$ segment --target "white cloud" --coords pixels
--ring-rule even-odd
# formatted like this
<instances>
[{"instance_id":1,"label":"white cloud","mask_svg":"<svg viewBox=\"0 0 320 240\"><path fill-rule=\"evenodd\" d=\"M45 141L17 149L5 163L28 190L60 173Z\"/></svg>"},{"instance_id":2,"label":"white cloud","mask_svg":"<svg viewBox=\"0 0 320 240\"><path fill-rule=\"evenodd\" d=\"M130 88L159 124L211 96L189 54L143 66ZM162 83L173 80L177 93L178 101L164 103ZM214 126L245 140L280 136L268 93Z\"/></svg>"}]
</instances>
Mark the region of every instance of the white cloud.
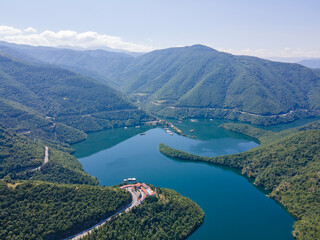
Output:
<instances>
[{"instance_id":1,"label":"white cloud","mask_svg":"<svg viewBox=\"0 0 320 240\"><path fill-rule=\"evenodd\" d=\"M35 33L38 31L32 27L29 27L25 29L22 31L29 33Z\"/></svg>"},{"instance_id":2,"label":"white cloud","mask_svg":"<svg viewBox=\"0 0 320 240\"><path fill-rule=\"evenodd\" d=\"M18 44L24 44L36 46L47 46L58 47L56 46L73 47L91 49L96 49L108 47L110 48L138 52L147 52L156 49L151 45L155 45L156 43L150 39L146 39L147 44L139 44L126 41L120 37L97 33L92 31L82 32L78 32L70 30L63 30L55 32L54 31L46 30L42 32L39 32L31 26L23 30L8 26L4 26L0 26L0 40ZM307 50L300 48L292 48L286 47L282 49L253 49L249 48L245 49L218 49L218 50L231 53L237 55L250 55L264 58L273 57L308 57L313 58L320 57L320 50ZM163 45L157 42L157 45Z\"/></svg>"},{"instance_id":3,"label":"white cloud","mask_svg":"<svg viewBox=\"0 0 320 240\"><path fill-rule=\"evenodd\" d=\"M148 45L132 43L124 40L120 37L115 36L111 36L90 31L78 33L79 32L68 30L64 30L56 32L48 30L41 32L37 32L34 28L30 27L23 31L9 26L0 26L0 40L18 44L24 44L36 46L50 46L54 47L61 46L65 46L87 48L102 48L107 47L115 49L120 49L130 51L143 52L147 52L153 50L154 48Z\"/></svg>"},{"instance_id":4,"label":"white cloud","mask_svg":"<svg viewBox=\"0 0 320 240\"><path fill-rule=\"evenodd\" d=\"M21 30L10 26L6 26L2 25L1 27L0 25L0 35L10 35L21 34L22 32Z\"/></svg>"}]
</instances>

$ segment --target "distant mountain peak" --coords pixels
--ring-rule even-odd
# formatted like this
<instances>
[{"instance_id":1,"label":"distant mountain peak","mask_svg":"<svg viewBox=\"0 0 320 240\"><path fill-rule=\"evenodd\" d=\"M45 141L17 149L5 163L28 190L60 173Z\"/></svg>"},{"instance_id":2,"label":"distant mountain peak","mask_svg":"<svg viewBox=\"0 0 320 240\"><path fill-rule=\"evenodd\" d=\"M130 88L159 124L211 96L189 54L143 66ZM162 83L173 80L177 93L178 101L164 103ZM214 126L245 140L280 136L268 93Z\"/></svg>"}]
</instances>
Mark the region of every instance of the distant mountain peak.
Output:
<instances>
[{"instance_id":1,"label":"distant mountain peak","mask_svg":"<svg viewBox=\"0 0 320 240\"><path fill-rule=\"evenodd\" d=\"M200 50L204 50L209 51L207 50L214 51L218 51L214 49L205 45L200 44L196 44L189 47L195 49Z\"/></svg>"}]
</instances>

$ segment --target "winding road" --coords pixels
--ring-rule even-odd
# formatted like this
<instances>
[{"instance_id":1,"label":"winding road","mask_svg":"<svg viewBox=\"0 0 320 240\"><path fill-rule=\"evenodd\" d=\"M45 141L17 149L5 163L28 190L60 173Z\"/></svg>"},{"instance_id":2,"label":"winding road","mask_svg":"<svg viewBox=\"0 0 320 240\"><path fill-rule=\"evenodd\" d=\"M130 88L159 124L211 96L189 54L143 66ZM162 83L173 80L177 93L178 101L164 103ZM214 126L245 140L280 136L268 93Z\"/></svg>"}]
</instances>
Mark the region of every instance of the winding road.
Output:
<instances>
[{"instance_id":1,"label":"winding road","mask_svg":"<svg viewBox=\"0 0 320 240\"><path fill-rule=\"evenodd\" d=\"M48 163L49 159L49 153L48 152L49 148L46 146L45 147L45 155L44 162L38 167L30 170L33 171L37 171L41 169L41 167Z\"/></svg>"},{"instance_id":2,"label":"winding road","mask_svg":"<svg viewBox=\"0 0 320 240\"><path fill-rule=\"evenodd\" d=\"M193 109L199 110L214 111L218 110L223 111L227 111L234 112L246 115L258 117L267 117L271 118L278 117L285 117L289 115L293 115L295 113L300 111L301 112L309 113L311 112L307 109L301 109L291 110L286 113L276 114L265 115L261 114L252 113L240 110L229 108L210 108L192 107L186 107L172 106L160 103L155 103L157 102L149 101L153 104L159 106L168 107L172 109L187 109L190 111ZM319 115L319 111L315 111L318 113Z\"/></svg>"},{"instance_id":3,"label":"winding road","mask_svg":"<svg viewBox=\"0 0 320 240\"><path fill-rule=\"evenodd\" d=\"M28 169L21 170L15 173L26 172L30 172L39 171L43 166L49 162L49 149L46 145L45 147L45 155L43 163L39 166L35 168L30 168L32 167L26 168Z\"/></svg>"},{"instance_id":4,"label":"winding road","mask_svg":"<svg viewBox=\"0 0 320 240\"><path fill-rule=\"evenodd\" d=\"M132 197L132 199L131 203L126 206L107 218L101 221L95 225L79 233L69 237L64 240L68 240L70 239L74 240L78 240L85 236L89 234L96 229L97 229L104 225L114 217L119 215L124 212L128 212L133 208L136 206L141 204L139 200L138 202L138 193L132 190L134 189L131 188L126 188L126 190L130 192Z\"/></svg>"}]
</instances>

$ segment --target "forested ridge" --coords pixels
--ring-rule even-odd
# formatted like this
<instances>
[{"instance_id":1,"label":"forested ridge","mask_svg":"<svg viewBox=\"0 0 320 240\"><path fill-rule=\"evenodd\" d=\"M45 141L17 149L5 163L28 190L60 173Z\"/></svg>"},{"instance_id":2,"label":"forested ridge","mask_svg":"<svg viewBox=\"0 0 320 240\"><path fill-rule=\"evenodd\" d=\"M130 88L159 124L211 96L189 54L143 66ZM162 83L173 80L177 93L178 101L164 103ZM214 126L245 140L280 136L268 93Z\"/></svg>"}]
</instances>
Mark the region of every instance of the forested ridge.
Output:
<instances>
[{"instance_id":1,"label":"forested ridge","mask_svg":"<svg viewBox=\"0 0 320 240\"><path fill-rule=\"evenodd\" d=\"M126 191L118 188L110 187L96 187L85 185L60 185L34 181L29 181L19 182L15 184L8 184L0 179L0 239L61 239L97 223L100 220L111 215L118 209L130 203L131 199L131 195Z\"/></svg>"},{"instance_id":2,"label":"forested ridge","mask_svg":"<svg viewBox=\"0 0 320 240\"><path fill-rule=\"evenodd\" d=\"M115 53L101 50L91 51L79 51L73 50L0 43L0 47L3 51L25 59L29 61L40 61L63 66L96 79L120 90L126 94L144 109L150 111L159 116L170 118L201 118L224 118L265 125L287 122L300 118L320 115L320 94L320 76L319 71L297 64L276 62L249 56L239 56L217 51L207 46L197 45L157 50L135 57L122 53Z\"/></svg>"},{"instance_id":3,"label":"forested ridge","mask_svg":"<svg viewBox=\"0 0 320 240\"><path fill-rule=\"evenodd\" d=\"M142 205L140 205L128 213L119 217L115 220L82 239L86 240L111 239L113 240L137 239L175 239L177 240L186 238L201 225L204 219L204 214L200 207L188 198L183 197L173 190L160 188L154 188L159 198L153 197L148 197Z\"/></svg>"},{"instance_id":4,"label":"forested ridge","mask_svg":"<svg viewBox=\"0 0 320 240\"><path fill-rule=\"evenodd\" d=\"M84 172L83 168L76 158L67 152L66 148L62 149L60 145L49 144L49 161L46 165L42 166L40 170L36 171L28 171L28 169L41 166L44 160L45 148L45 143L40 140L31 139L24 136L20 136L10 131L4 129L0 127L0 179L7 177L8 178L13 180L20 179L42 180L52 182L61 183L84 184L97 185L98 183L97 179Z\"/></svg>"},{"instance_id":5,"label":"forested ridge","mask_svg":"<svg viewBox=\"0 0 320 240\"><path fill-rule=\"evenodd\" d=\"M108 128L139 125L154 118L135 106L120 93L103 84L70 71L44 64L29 63L18 60L0 53L0 184L0 239L62 239L89 228L130 203L131 199L130 193L116 187L108 187L98 186L98 180L84 171L81 165L75 157L71 155L74 151L69 144L84 140L88 132L97 131ZM184 214L190 211L201 215L202 211L195 203L175 193L175 197L171 199L171 204L162 204L160 213L154 208L148 209L149 217L155 219L159 216L164 219L172 219L171 211L177 203L184 207L179 209L179 216L172 220L181 219L194 220L186 225L188 234L199 226L203 220L203 216L184 217ZM48 147L48 163L43 164L45 156L45 147ZM150 226L154 231L158 231L156 223L151 222ZM187 237L186 233L180 233L180 239ZM131 223L130 228L136 227Z\"/></svg>"},{"instance_id":6,"label":"forested ridge","mask_svg":"<svg viewBox=\"0 0 320 240\"><path fill-rule=\"evenodd\" d=\"M134 60L134 56L125 53L113 52L99 49L95 50L79 50L37 46L19 45L0 41L0 51L4 52L12 56L31 62L53 64L79 73L84 76L88 76L101 82L106 83L112 87L119 87L120 83L117 81L112 81L107 75L123 70L126 64L128 64Z\"/></svg>"},{"instance_id":7,"label":"forested ridge","mask_svg":"<svg viewBox=\"0 0 320 240\"><path fill-rule=\"evenodd\" d=\"M163 117L184 118L188 117L227 118L265 125L291 121L298 118L319 115L320 72L299 65L273 62L257 58L222 53L202 45L196 45L190 47L159 50L134 58L123 54L110 54L103 51L82 52L61 50L42 55L42 62L48 55L50 61L91 77L96 77L97 81L66 69L38 62L38 54L49 49L43 48L32 56L16 50L15 56L23 57L25 61L0 53L0 174L1 199L2 219L0 236L6 239L18 238L54 239L88 226L111 213L108 203L117 208L112 201L123 203L128 200L128 193L119 194L116 200L110 195L116 189L93 186L98 184L97 179L84 172L82 166L72 154L73 150L69 144L84 140L89 132L116 127L139 125L154 118L143 110L149 111ZM319 196L320 170L319 156L320 122L315 122L305 126L276 133L255 128L242 124L223 124L223 128L255 137L262 145L244 153L218 157L202 157L176 150L162 144L158 147L162 153L173 158L214 163L241 169L243 174L254 179L254 183L270 191L269 196L281 202L297 219L294 234L299 240L320 239L320 200ZM92 239L148 239L155 237L162 239L184 239L202 223L205 214L194 202L170 190L156 188L159 198L147 198L145 203L107 225L87 238ZM36 171L26 171L43 163L45 145L49 147L49 162ZM134 105L121 93L106 85L118 86L144 110ZM37 218L44 220L47 215L57 216L57 221L35 222ZM61 198L53 196L47 189ZM30 215L33 220L27 223ZM20 212L14 210L18 205ZM67 218L62 214L65 209Z\"/></svg>"},{"instance_id":8,"label":"forested ridge","mask_svg":"<svg viewBox=\"0 0 320 240\"><path fill-rule=\"evenodd\" d=\"M188 47L172 48L154 51L138 57L116 74L106 75L110 78L123 82L123 91L141 103L142 107L163 117L180 118L190 117L195 118L200 117L213 118L211 117L233 119L265 125L291 121L298 118L310 116L319 115L319 108L320 76L318 72L298 64L280 63L254 57L244 56L236 56L218 51L202 45L196 45Z\"/></svg>"},{"instance_id":9,"label":"forested ridge","mask_svg":"<svg viewBox=\"0 0 320 240\"><path fill-rule=\"evenodd\" d=\"M35 140L31 140L24 137L19 137L13 133L11 133L0 127L0 179L7 175L7 174L17 172L27 168L36 167L42 164L44 157L44 146L40 144Z\"/></svg>"},{"instance_id":10,"label":"forested ridge","mask_svg":"<svg viewBox=\"0 0 320 240\"><path fill-rule=\"evenodd\" d=\"M320 165L320 126L319 122L315 122L302 127L275 133L258 129L242 124L229 124L225 126L229 129L255 137L261 141L261 145L246 152L237 154L217 157L202 157L171 148L163 144L158 145L161 153L171 158L178 159L196 161L200 161L227 166L240 169L244 175L254 179L253 183L270 191L269 196L282 203L291 214L295 216L297 220L294 225L295 229L293 233L296 238L300 240L312 240L320 238Z\"/></svg>"},{"instance_id":11,"label":"forested ridge","mask_svg":"<svg viewBox=\"0 0 320 240\"><path fill-rule=\"evenodd\" d=\"M61 142L72 143L86 139L86 132L98 131L107 128L126 126L138 125L152 118L143 111L139 109L135 106L120 93L104 84L89 78L84 77L76 73L56 67L45 65L39 65L32 63L26 63L8 56L0 55L0 78L1 82L0 91L0 123L5 127L19 133L28 134L33 137L57 140Z\"/></svg>"}]
</instances>

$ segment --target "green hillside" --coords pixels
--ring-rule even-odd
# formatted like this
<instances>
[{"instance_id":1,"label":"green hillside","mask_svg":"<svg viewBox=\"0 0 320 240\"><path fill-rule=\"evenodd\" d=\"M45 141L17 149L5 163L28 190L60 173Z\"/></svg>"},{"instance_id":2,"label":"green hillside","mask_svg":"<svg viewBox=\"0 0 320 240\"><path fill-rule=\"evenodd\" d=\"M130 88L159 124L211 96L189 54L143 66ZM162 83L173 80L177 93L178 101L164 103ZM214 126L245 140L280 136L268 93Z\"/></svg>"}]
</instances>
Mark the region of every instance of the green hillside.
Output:
<instances>
[{"instance_id":1,"label":"green hillside","mask_svg":"<svg viewBox=\"0 0 320 240\"><path fill-rule=\"evenodd\" d=\"M61 146L62 145L47 144L41 141L28 138L24 136L20 136L12 132L6 130L0 127L0 179L7 178L15 180L18 179L26 179L41 180L59 183L65 183L84 184L97 185L98 183L97 179L84 172L83 168L76 158L69 154L68 149ZM29 171L40 166L41 166L44 161L45 153L45 148L46 144L49 148L49 160L47 164L41 167L41 169L36 171Z\"/></svg>"},{"instance_id":2,"label":"green hillside","mask_svg":"<svg viewBox=\"0 0 320 240\"><path fill-rule=\"evenodd\" d=\"M13 172L17 172L27 168L36 167L42 164L44 157L44 146L40 144L36 141L24 137L20 137L1 128L0 129L0 179L1 179L8 174Z\"/></svg>"},{"instance_id":3,"label":"green hillside","mask_svg":"<svg viewBox=\"0 0 320 240\"><path fill-rule=\"evenodd\" d=\"M130 193L117 187L88 186L98 184L97 180L84 172L79 162L72 156L65 152L60 151L49 145L49 162L36 171L27 171L27 168L33 168L42 164L44 156L44 146L43 142L17 135L0 128L0 178L5 178L0 181L0 239L63 239L90 227L109 216L130 202L131 198ZM155 234L166 239L184 239L202 224L204 217L204 213L198 205L189 199L182 196L172 190L156 188L158 198L147 198L144 203L131 212L122 215L117 220L106 225L107 229L102 228L98 235L89 235L97 239L103 239L104 231L114 236L115 231L127 239L133 233L137 236L142 236L146 239ZM149 222L147 233L143 222Z\"/></svg>"},{"instance_id":4,"label":"green hillside","mask_svg":"<svg viewBox=\"0 0 320 240\"><path fill-rule=\"evenodd\" d=\"M129 240L137 239L141 240L156 239L174 239L178 240L186 238L201 225L204 219L204 214L200 207L188 198L183 197L173 190L160 188L155 189L159 199L152 197L148 197L143 204L139 206L135 209L128 213L119 217L111 223L104 226L88 236L84 237L84 240L94 240L105 239L116 240L125 239Z\"/></svg>"},{"instance_id":5,"label":"green hillside","mask_svg":"<svg viewBox=\"0 0 320 240\"><path fill-rule=\"evenodd\" d=\"M75 50L58 48L48 47L20 45L0 41L0 51L4 52L14 57L28 61L39 63L47 63L56 65L79 73L82 75L90 77L114 87L119 87L119 83L116 81L112 81L107 76L111 75L115 72L122 71L129 62L133 61L134 57L125 53L113 52L101 50Z\"/></svg>"},{"instance_id":6,"label":"green hillside","mask_svg":"<svg viewBox=\"0 0 320 240\"><path fill-rule=\"evenodd\" d=\"M255 185L263 187L270 192L268 196L277 200L293 215L297 218L294 227L294 236L300 240L312 240L320 238L320 197L319 193L320 189L320 124L317 122L302 127L277 133L255 129L242 124L234 124L224 125L225 128L253 136L260 140L262 145L247 152L231 155L216 157L202 157L171 148L163 144L158 145L161 153L171 158L195 161L202 161L231 167L241 169L242 173L252 179Z\"/></svg>"},{"instance_id":7,"label":"green hillside","mask_svg":"<svg viewBox=\"0 0 320 240\"><path fill-rule=\"evenodd\" d=\"M151 118L136 107L127 100L118 92L103 84L70 71L59 68L48 66L44 66L24 63L9 57L0 55L0 77L1 81L0 92L0 123L3 127L38 137L44 137L64 142L71 143L83 140L86 136L84 132L98 131L106 128L137 125Z\"/></svg>"},{"instance_id":8,"label":"green hillside","mask_svg":"<svg viewBox=\"0 0 320 240\"><path fill-rule=\"evenodd\" d=\"M143 103L145 108L165 117L215 117L235 119L263 124L268 124L287 121L291 121L296 118L319 114L320 100L320 77L316 72L301 65L275 62L248 56L236 56L216 51L204 46L197 45L189 47L160 50L149 53L137 58L135 62L129 65L124 72L120 73L118 77L120 82L124 80L123 90Z\"/></svg>"},{"instance_id":9,"label":"green hillside","mask_svg":"<svg viewBox=\"0 0 320 240\"><path fill-rule=\"evenodd\" d=\"M89 51L82 51L41 47L35 47L1 43L3 51L31 61L40 61L65 67L96 79L118 88L140 104L142 108L163 117L176 118L194 117L221 118L235 119L248 122L266 125L292 121L299 118L320 115L320 76L318 71L307 68L297 64L274 62L254 57L244 56L236 56L218 51L202 45L196 45L189 47L172 48L154 51L135 58L123 53L114 53L101 50Z\"/></svg>"},{"instance_id":10,"label":"green hillside","mask_svg":"<svg viewBox=\"0 0 320 240\"><path fill-rule=\"evenodd\" d=\"M62 239L90 226L111 215L118 209L126 205L131 201L131 194L119 188L81 185L62 185L31 181L25 181L10 185L0 179L0 204L1 208L0 215L0 239Z\"/></svg>"},{"instance_id":11,"label":"green hillside","mask_svg":"<svg viewBox=\"0 0 320 240\"><path fill-rule=\"evenodd\" d=\"M137 125L154 119L128 101L122 94L104 84L71 71L41 63L28 63L26 58L22 61L0 53L0 205L0 239L62 239L92 226L129 203L131 199L129 192L113 187L89 186L98 184L98 180L85 172L75 157L71 155L74 151L69 144L85 139L88 132L101 130L106 128ZM147 204L142 209L153 219L160 218L157 222L150 224L153 232L158 230L158 221L164 224L169 220L178 225L181 221L188 221L182 226L188 228L179 233L179 239L184 238L198 227L202 223L204 215L201 209L193 202L173 192L171 197L157 203L149 199L145 200ZM48 162L44 163L47 149L48 149ZM172 218L172 211L178 214ZM125 213L124 217L133 217ZM130 223L131 229L136 226ZM194 214L190 218L189 213Z\"/></svg>"},{"instance_id":12,"label":"green hillside","mask_svg":"<svg viewBox=\"0 0 320 240\"><path fill-rule=\"evenodd\" d=\"M306 59L299 62L298 63L304 66L311 68L320 69L320 59L318 58L312 58L310 59Z\"/></svg>"}]
</instances>

